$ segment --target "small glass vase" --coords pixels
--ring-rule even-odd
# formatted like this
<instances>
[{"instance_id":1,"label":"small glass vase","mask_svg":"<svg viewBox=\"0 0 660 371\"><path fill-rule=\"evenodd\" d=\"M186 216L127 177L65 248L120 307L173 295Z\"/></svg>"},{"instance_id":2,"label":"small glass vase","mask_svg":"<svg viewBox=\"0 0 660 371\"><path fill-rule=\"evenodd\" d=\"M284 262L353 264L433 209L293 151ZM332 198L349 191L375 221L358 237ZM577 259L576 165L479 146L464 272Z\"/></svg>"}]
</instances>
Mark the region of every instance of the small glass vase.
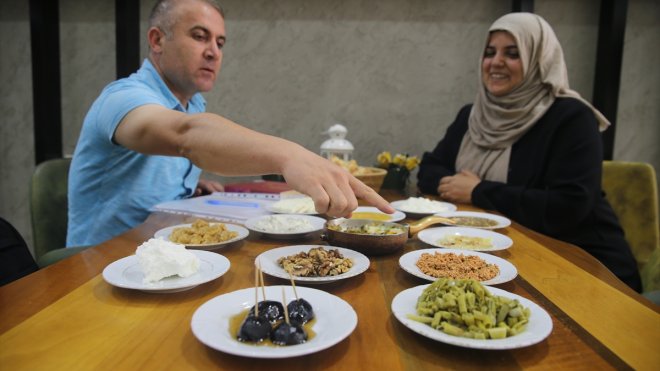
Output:
<instances>
[{"instance_id":1,"label":"small glass vase","mask_svg":"<svg viewBox=\"0 0 660 371\"><path fill-rule=\"evenodd\" d=\"M406 186L410 173L408 169L404 167L394 165L389 167L388 171L383 181L381 188L385 189L404 190Z\"/></svg>"}]
</instances>

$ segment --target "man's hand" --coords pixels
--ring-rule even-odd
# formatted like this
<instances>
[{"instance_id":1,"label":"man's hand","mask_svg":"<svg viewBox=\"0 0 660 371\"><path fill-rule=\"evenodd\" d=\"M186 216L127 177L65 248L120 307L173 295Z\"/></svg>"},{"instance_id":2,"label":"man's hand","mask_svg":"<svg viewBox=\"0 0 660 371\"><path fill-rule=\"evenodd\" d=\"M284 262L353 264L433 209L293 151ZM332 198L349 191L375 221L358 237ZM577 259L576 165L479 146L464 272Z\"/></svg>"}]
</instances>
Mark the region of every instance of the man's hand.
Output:
<instances>
[{"instance_id":1,"label":"man's hand","mask_svg":"<svg viewBox=\"0 0 660 371\"><path fill-rule=\"evenodd\" d=\"M223 192L224 188L222 184L218 182L209 180L201 179L200 177L198 184L194 193L194 196L198 196L210 194L214 192Z\"/></svg>"},{"instance_id":2,"label":"man's hand","mask_svg":"<svg viewBox=\"0 0 660 371\"><path fill-rule=\"evenodd\" d=\"M360 181L342 168L323 158L308 151L301 151L299 157L284 166L282 173L288 184L297 190L310 196L314 201L317 212L337 217L343 217L350 216L351 212L357 208L358 204L357 199L362 199L382 211L390 214L395 211L386 201L371 188Z\"/></svg>"},{"instance_id":3,"label":"man's hand","mask_svg":"<svg viewBox=\"0 0 660 371\"><path fill-rule=\"evenodd\" d=\"M482 180L473 172L467 170L463 170L453 176L448 176L441 178L438 188L438 193L443 199L451 202L468 204L472 203L471 195L473 190Z\"/></svg>"}]
</instances>

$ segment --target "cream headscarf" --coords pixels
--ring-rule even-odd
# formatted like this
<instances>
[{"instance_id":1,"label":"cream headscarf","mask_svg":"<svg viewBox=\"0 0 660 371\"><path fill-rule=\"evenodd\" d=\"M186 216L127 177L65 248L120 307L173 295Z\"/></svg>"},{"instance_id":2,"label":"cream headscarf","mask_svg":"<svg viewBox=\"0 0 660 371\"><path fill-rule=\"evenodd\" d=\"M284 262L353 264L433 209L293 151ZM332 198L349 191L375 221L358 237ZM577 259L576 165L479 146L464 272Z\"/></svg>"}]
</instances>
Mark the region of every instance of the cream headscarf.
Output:
<instances>
[{"instance_id":1,"label":"cream headscarf","mask_svg":"<svg viewBox=\"0 0 660 371\"><path fill-rule=\"evenodd\" d=\"M517 44L523 68L523 79L520 85L504 96L497 97L490 94L482 83L481 60L479 67L479 80L480 86L468 122L469 127L462 141L456 161L456 170L473 170L481 179L506 182L512 145L530 129L545 113L553 103L556 97L573 97L583 102L592 109L599 123L600 131L604 130L611 124L604 116L575 91L570 89L562 49L550 25L540 16L530 13L512 13L501 17L492 24L489 30L486 44L492 31L506 31L513 36Z\"/></svg>"}]
</instances>

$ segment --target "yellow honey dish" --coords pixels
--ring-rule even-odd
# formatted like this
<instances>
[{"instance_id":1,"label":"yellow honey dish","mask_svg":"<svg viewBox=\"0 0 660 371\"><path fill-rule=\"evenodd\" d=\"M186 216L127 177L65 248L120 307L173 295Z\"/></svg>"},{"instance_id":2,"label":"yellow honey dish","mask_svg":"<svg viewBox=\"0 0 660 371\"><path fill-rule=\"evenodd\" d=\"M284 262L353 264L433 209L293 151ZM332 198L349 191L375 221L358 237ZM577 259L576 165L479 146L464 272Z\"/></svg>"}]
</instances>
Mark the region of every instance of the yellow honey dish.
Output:
<instances>
[{"instance_id":1,"label":"yellow honey dish","mask_svg":"<svg viewBox=\"0 0 660 371\"><path fill-rule=\"evenodd\" d=\"M392 216L385 214L373 212L354 212L351 217L350 219L364 219L380 221L390 221Z\"/></svg>"}]
</instances>

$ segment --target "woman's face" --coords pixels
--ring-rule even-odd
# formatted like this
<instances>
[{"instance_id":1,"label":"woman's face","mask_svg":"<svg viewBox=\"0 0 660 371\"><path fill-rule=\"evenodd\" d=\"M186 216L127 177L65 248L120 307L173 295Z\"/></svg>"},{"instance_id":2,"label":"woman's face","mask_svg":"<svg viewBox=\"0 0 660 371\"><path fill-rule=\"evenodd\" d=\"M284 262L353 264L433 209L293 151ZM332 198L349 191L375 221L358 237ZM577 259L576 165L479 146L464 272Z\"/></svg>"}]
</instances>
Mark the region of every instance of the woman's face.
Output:
<instances>
[{"instance_id":1,"label":"woman's face","mask_svg":"<svg viewBox=\"0 0 660 371\"><path fill-rule=\"evenodd\" d=\"M523 79L523 69L517 45L512 35L505 31L495 31L490 34L489 41L485 49L482 61L482 81L487 91L496 96L502 96L507 94L520 84Z\"/></svg>"}]
</instances>

